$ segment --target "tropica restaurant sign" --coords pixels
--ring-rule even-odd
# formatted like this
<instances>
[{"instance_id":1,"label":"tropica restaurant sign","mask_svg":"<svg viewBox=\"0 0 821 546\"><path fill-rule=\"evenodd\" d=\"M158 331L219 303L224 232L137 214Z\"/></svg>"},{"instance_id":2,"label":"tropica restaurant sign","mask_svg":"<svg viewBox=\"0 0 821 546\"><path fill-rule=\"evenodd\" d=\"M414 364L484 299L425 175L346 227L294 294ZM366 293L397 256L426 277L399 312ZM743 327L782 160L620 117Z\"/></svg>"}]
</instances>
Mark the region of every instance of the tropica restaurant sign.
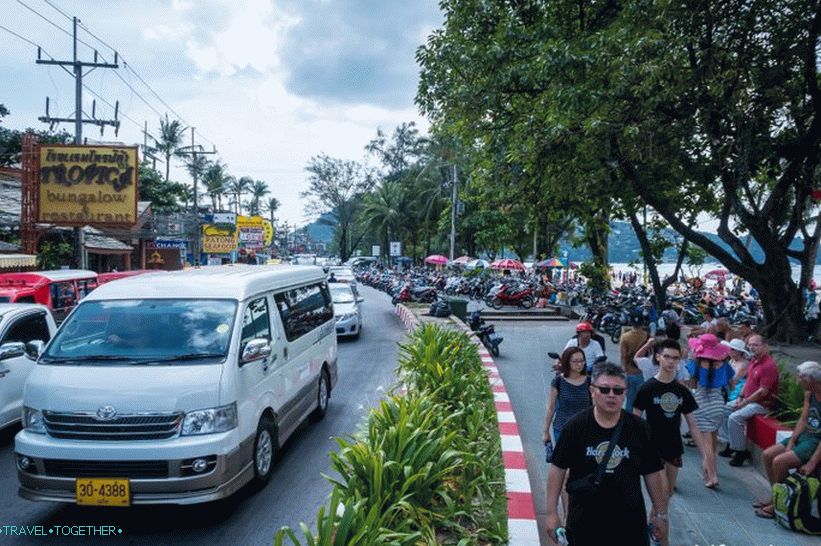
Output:
<instances>
[{"instance_id":1,"label":"tropica restaurant sign","mask_svg":"<svg viewBox=\"0 0 821 546\"><path fill-rule=\"evenodd\" d=\"M39 179L38 222L63 225L135 225L137 217L137 182L138 164L136 147L113 146L42 145L39 154Z\"/></svg>"}]
</instances>

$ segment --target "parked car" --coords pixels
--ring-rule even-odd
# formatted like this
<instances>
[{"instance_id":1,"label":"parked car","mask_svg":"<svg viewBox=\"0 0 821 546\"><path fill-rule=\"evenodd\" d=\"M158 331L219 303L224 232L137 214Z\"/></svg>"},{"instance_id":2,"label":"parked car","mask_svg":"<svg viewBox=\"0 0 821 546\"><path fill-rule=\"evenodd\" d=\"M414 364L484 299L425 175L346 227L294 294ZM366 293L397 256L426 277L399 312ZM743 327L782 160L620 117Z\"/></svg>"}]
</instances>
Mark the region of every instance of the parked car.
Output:
<instances>
[{"instance_id":1,"label":"parked car","mask_svg":"<svg viewBox=\"0 0 821 546\"><path fill-rule=\"evenodd\" d=\"M325 415L337 376L337 351L332 300L321 268L310 266L244 266L212 267L152 275L149 283L138 275L102 285L79 304L42 352L27 381L24 394L23 428L15 438L15 453L20 495L26 499L103 506L123 506L142 504L195 504L226 498L251 481L262 487L270 480L279 449L307 418L320 419Z\"/></svg>"},{"instance_id":2,"label":"parked car","mask_svg":"<svg viewBox=\"0 0 821 546\"><path fill-rule=\"evenodd\" d=\"M362 326L362 308L361 304L364 300L358 293L356 287L349 283L341 282L336 283L329 283L329 287L334 307L334 314L336 321L336 332L337 336L352 336L358 339Z\"/></svg>"},{"instance_id":3,"label":"parked car","mask_svg":"<svg viewBox=\"0 0 821 546\"><path fill-rule=\"evenodd\" d=\"M35 342L47 343L56 332L56 324L50 312L45 306L33 304L0 304L0 429L7 427L19 421L22 414L22 403L24 382L35 365L35 355L37 351L30 343Z\"/></svg>"}]
</instances>

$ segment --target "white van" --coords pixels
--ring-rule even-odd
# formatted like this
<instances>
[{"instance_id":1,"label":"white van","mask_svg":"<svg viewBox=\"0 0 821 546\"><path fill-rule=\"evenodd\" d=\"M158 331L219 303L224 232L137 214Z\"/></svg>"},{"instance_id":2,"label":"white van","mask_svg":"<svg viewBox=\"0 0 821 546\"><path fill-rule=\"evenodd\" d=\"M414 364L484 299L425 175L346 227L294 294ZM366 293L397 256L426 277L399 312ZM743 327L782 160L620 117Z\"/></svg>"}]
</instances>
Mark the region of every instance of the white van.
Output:
<instances>
[{"instance_id":1,"label":"white van","mask_svg":"<svg viewBox=\"0 0 821 546\"><path fill-rule=\"evenodd\" d=\"M337 350L332 302L322 269L308 266L224 266L130 278L103 285L83 299L42 352L25 385L23 427L14 440L21 497L29 499L94 505L189 504L211 501L229 496L251 480L263 485L269 480L278 449L306 417L323 418L337 377Z\"/></svg>"}]
</instances>

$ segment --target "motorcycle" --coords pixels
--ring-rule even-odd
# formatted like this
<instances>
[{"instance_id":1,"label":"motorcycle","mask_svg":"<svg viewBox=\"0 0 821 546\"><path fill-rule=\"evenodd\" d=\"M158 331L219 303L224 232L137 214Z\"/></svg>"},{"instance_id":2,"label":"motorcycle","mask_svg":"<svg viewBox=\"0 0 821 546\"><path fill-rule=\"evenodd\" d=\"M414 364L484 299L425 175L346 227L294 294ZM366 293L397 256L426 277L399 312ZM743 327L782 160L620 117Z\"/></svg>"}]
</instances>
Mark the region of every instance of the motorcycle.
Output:
<instances>
[{"instance_id":1,"label":"motorcycle","mask_svg":"<svg viewBox=\"0 0 821 546\"><path fill-rule=\"evenodd\" d=\"M494 325L485 323L484 319L481 318L481 310L474 310L469 317L469 325L471 329L477 336L493 357L498 357L500 353L499 346L503 340L503 337L496 334Z\"/></svg>"},{"instance_id":2,"label":"motorcycle","mask_svg":"<svg viewBox=\"0 0 821 546\"><path fill-rule=\"evenodd\" d=\"M495 309L500 309L505 305L518 306L528 310L533 305L535 301L533 288L526 286L518 288L503 284L495 286L485 297L485 303L491 306Z\"/></svg>"}]
</instances>

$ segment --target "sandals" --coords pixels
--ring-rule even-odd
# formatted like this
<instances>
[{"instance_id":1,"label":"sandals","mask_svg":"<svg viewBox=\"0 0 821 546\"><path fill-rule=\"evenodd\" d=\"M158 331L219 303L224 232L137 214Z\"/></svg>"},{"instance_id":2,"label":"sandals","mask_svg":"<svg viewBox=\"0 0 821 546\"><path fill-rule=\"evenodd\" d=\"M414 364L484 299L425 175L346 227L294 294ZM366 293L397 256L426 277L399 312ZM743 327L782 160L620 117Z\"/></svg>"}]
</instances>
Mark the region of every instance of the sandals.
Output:
<instances>
[{"instance_id":1,"label":"sandals","mask_svg":"<svg viewBox=\"0 0 821 546\"><path fill-rule=\"evenodd\" d=\"M753 508L763 508L767 506L772 504L772 501L768 499L760 499L758 500L757 500L752 504Z\"/></svg>"},{"instance_id":2,"label":"sandals","mask_svg":"<svg viewBox=\"0 0 821 546\"><path fill-rule=\"evenodd\" d=\"M774 519L774 510L770 505L768 511L767 507L756 508L754 513L758 517L766 519Z\"/></svg>"},{"instance_id":3,"label":"sandals","mask_svg":"<svg viewBox=\"0 0 821 546\"><path fill-rule=\"evenodd\" d=\"M713 481L709 481L704 483L705 487L709 488L710 489L715 489L719 487L719 482L720 481L717 480Z\"/></svg>"}]
</instances>

